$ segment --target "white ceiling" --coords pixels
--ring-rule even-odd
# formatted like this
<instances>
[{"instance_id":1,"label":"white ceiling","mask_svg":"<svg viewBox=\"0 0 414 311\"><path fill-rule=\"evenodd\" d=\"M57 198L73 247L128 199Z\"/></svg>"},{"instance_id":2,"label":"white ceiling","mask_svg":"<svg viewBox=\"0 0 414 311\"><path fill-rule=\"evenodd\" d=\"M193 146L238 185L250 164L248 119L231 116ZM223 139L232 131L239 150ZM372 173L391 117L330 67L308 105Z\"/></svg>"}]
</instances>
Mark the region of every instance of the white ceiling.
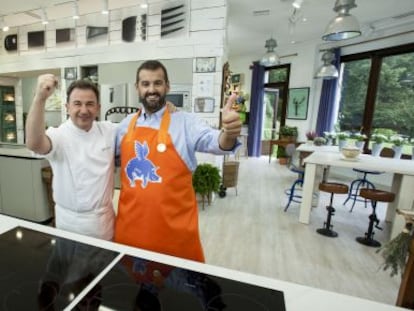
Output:
<instances>
[{"instance_id":1,"label":"white ceiling","mask_svg":"<svg viewBox=\"0 0 414 311\"><path fill-rule=\"evenodd\" d=\"M299 20L294 24L288 22L293 13L292 0L229 0L229 14L228 37L230 49L230 55L247 54L257 54L258 48L265 52L264 43L270 37L276 39L279 47L290 45L292 40L299 43L318 40L322 43L321 37L328 23L337 14L333 11L335 0L304 0L299 16ZM414 0L356 0L356 8L351 9L350 13L358 19L363 33L362 38L373 35L374 28L378 30L385 25L406 23L410 22L414 31ZM254 16L253 11L269 11L269 15ZM304 16L308 20L305 22L301 21ZM407 15L398 19L393 17Z\"/></svg>"},{"instance_id":2,"label":"white ceiling","mask_svg":"<svg viewBox=\"0 0 414 311\"><path fill-rule=\"evenodd\" d=\"M333 8L336 0L303 0L303 5L297 16L297 22L292 24L289 20L293 13L292 0L228 0L228 34L229 56L264 53L265 40L271 37L277 40L279 48L291 45L291 41L302 42L319 40L327 24L335 15ZM362 38L367 38L375 32L381 32L380 28L398 24L411 24L414 31L414 0L356 0L357 7L349 12L359 20L363 33ZM0 17L5 16L6 21L12 21L16 24L27 24L39 22L41 16L41 7L46 7L49 19L60 19L70 16L73 12L73 0L3 0L0 9ZM80 13L84 14L101 11L103 0L78 0ZM136 5L146 0L109 0L109 8L112 9ZM173 3L178 0L147 0L148 4ZM268 12L268 14L255 16L254 11ZM308 20L305 22L301 21L304 16Z\"/></svg>"}]
</instances>

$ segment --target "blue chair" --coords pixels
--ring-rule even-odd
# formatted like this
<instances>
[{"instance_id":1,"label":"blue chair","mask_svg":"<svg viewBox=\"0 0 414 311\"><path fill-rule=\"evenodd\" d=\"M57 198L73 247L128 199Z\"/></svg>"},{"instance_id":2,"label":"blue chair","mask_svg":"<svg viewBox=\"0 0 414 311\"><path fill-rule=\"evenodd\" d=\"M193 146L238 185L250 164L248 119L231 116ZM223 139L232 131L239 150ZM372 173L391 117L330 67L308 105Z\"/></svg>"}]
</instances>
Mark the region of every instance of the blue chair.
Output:
<instances>
[{"instance_id":1,"label":"blue chair","mask_svg":"<svg viewBox=\"0 0 414 311\"><path fill-rule=\"evenodd\" d=\"M371 189L376 189L374 184L366 178L368 174L374 175L378 175L383 173L379 171L374 171L358 169L354 168L353 170L358 173L362 173L362 177L356 179L352 181L349 188L349 192L347 197L343 204L344 206L350 200L352 201L352 205L350 211L351 213L357 201L362 202L364 202L365 206L366 209L367 207L367 201L369 201L365 198L361 198L360 195L360 191L362 188Z\"/></svg>"},{"instance_id":2,"label":"blue chair","mask_svg":"<svg viewBox=\"0 0 414 311\"><path fill-rule=\"evenodd\" d=\"M296 146L293 142L292 144L288 144L285 148L286 153L288 157L288 166L289 170L297 174L298 176L289 189L284 192L288 195L288 202L284 210L286 212L292 202L301 203L302 194L298 191L303 187L304 172L304 168L301 166L299 156L298 158L296 150Z\"/></svg>"}]
</instances>

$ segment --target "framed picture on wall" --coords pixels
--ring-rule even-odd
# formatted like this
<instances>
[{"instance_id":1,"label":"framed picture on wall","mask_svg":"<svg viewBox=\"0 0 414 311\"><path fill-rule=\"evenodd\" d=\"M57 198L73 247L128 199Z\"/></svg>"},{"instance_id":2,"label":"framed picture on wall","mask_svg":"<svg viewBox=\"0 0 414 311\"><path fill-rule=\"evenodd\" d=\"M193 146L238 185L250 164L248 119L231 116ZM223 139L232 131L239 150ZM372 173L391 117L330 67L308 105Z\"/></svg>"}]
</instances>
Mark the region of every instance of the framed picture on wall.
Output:
<instances>
[{"instance_id":1,"label":"framed picture on wall","mask_svg":"<svg viewBox=\"0 0 414 311\"><path fill-rule=\"evenodd\" d=\"M231 76L231 80L232 84L240 84L241 82L241 74L234 74L232 75Z\"/></svg>"},{"instance_id":2,"label":"framed picture on wall","mask_svg":"<svg viewBox=\"0 0 414 311\"><path fill-rule=\"evenodd\" d=\"M69 67L64 69L66 70L64 71L65 75L65 79L68 80L76 80L77 76L77 68L75 67Z\"/></svg>"},{"instance_id":3,"label":"framed picture on wall","mask_svg":"<svg viewBox=\"0 0 414 311\"><path fill-rule=\"evenodd\" d=\"M214 57L197 57L195 61L195 71L196 73L215 72L216 68L216 58Z\"/></svg>"},{"instance_id":4,"label":"framed picture on wall","mask_svg":"<svg viewBox=\"0 0 414 311\"><path fill-rule=\"evenodd\" d=\"M309 94L310 88L308 87L301 88L293 88L289 89L288 97L287 118L289 119L293 119L306 120L308 111Z\"/></svg>"}]
</instances>

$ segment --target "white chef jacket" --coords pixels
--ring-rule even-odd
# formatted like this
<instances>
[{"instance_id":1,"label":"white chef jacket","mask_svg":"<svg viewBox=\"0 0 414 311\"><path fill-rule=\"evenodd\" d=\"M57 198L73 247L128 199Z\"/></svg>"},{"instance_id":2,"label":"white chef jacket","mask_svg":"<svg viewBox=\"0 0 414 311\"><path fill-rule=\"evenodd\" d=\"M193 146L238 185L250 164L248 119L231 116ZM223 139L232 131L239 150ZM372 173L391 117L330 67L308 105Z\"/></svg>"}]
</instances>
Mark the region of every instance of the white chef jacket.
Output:
<instances>
[{"instance_id":1,"label":"white chef jacket","mask_svg":"<svg viewBox=\"0 0 414 311\"><path fill-rule=\"evenodd\" d=\"M55 209L56 227L62 229L108 240L112 239L113 235L115 215L112 202L114 183L114 154L116 125L108 121L94 122L92 127L89 131L85 131L75 126L70 118L57 128L52 127L47 129L46 133L52 144L52 150L45 156L48 160L53 170L53 197L56 204Z\"/></svg>"}]
</instances>

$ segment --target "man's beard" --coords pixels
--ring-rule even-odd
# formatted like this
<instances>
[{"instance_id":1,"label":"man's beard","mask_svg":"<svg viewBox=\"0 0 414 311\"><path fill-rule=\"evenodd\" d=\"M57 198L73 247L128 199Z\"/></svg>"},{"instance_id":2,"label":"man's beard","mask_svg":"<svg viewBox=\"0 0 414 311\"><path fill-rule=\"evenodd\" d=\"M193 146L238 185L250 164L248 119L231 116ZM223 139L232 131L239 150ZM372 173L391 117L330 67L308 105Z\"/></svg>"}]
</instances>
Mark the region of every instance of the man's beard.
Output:
<instances>
[{"instance_id":1,"label":"man's beard","mask_svg":"<svg viewBox=\"0 0 414 311\"><path fill-rule=\"evenodd\" d=\"M143 96L139 97L141 103L144 105L146 112L153 113L157 112L158 111L165 106L166 102L166 97L165 93L162 97L162 95L158 93L148 93ZM147 100L148 96L149 97L153 95L159 96L158 100Z\"/></svg>"}]
</instances>

